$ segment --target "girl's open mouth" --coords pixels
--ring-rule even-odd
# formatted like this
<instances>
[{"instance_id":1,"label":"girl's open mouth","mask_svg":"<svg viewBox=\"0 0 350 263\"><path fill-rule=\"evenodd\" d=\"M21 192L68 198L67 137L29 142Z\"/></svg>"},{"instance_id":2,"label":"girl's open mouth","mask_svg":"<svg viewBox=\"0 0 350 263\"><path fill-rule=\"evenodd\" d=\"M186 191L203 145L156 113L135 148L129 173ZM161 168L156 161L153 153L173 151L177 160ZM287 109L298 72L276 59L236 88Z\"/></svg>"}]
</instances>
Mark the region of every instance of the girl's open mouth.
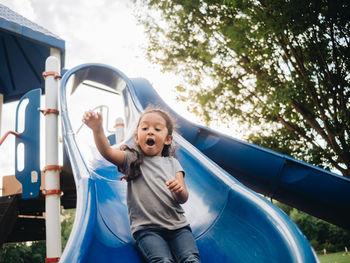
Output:
<instances>
[{"instance_id":1,"label":"girl's open mouth","mask_svg":"<svg viewBox=\"0 0 350 263\"><path fill-rule=\"evenodd\" d=\"M152 139L147 139L146 144L149 146L153 146L155 143L156 142Z\"/></svg>"}]
</instances>

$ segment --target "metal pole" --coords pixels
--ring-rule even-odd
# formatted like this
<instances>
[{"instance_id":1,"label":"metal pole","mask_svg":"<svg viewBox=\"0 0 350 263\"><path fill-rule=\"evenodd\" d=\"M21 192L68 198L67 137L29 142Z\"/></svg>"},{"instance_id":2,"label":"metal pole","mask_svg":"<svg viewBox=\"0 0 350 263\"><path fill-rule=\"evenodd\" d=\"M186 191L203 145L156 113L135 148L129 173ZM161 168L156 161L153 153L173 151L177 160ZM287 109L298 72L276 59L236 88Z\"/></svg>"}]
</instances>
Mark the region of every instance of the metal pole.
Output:
<instances>
[{"instance_id":1,"label":"metal pole","mask_svg":"<svg viewBox=\"0 0 350 263\"><path fill-rule=\"evenodd\" d=\"M124 122L123 118L119 117L115 120L115 124L114 126L115 130L116 144L118 144L123 141L125 136L124 133Z\"/></svg>"},{"instance_id":2,"label":"metal pole","mask_svg":"<svg viewBox=\"0 0 350 263\"><path fill-rule=\"evenodd\" d=\"M61 255L61 236L60 213L60 190L59 169L45 169L45 182L46 194L45 198L46 220L46 250L48 262L55 262L50 259L57 259L56 263ZM46 167L58 167L58 115L53 111L58 109L58 80L55 76L47 73L54 72L60 74L59 63L56 57L50 56L46 61L46 66L45 68L47 75L45 79L46 109L50 114L45 115L46 159Z\"/></svg>"}]
</instances>

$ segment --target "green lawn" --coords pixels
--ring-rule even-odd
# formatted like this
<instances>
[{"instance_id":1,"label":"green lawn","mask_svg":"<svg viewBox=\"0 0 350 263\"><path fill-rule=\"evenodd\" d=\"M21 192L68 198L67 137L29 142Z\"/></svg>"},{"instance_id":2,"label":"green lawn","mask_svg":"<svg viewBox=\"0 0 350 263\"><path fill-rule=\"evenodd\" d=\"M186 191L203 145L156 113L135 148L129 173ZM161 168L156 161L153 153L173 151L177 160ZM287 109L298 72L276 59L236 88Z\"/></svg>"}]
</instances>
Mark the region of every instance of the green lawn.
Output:
<instances>
[{"instance_id":1,"label":"green lawn","mask_svg":"<svg viewBox=\"0 0 350 263\"><path fill-rule=\"evenodd\" d=\"M318 254L318 257L321 263L350 263L350 255L347 255L343 252L339 252L335 253L331 253L326 256L325 256L322 254Z\"/></svg>"}]
</instances>

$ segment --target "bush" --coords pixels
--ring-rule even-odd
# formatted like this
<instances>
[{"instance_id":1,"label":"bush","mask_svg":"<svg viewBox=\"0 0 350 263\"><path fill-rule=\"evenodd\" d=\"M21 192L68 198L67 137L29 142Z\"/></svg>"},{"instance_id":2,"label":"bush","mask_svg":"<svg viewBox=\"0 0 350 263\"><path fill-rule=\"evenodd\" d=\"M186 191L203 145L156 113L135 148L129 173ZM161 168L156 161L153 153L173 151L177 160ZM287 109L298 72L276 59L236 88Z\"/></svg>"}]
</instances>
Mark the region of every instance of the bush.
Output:
<instances>
[{"instance_id":1,"label":"bush","mask_svg":"<svg viewBox=\"0 0 350 263\"><path fill-rule=\"evenodd\" d=\"M350 237L350 231L334 225L315 217L291 207L287 205L276 202L276 205L282 209L298 226L308 239L311 245L316 251L325 248L329 252L344 251L344 247L347 246L349 247Z\"/></svg>"}]
</instances>

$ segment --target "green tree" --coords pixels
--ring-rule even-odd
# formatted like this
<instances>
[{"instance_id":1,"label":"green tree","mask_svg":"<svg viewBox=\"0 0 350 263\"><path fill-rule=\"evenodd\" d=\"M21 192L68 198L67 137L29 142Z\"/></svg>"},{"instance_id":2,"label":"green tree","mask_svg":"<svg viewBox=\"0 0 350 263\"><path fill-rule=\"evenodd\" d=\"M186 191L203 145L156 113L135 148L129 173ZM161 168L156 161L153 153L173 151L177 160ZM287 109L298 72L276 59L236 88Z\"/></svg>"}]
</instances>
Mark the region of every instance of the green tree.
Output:
<instances>
[{"instance_id":1,"label":"green tree","mask_svg":"<svg viewBox=\"0 0 350 263\"><path fill-rule=\"evenodd\" d=\"M307 214L294 208L290 214L291 219L296 223L310 241L310 242L316 250L320 250L325 248L330 252L342 251L346 245L347 247L350 239L350 231L339 227L317 218Z\"/></svg>"},{"instance_id":2,"label":"green tree","mask_svg":"<svg viewBox=\"0 0 350 263\"><path fill-rule=\"evenodd\" d=\"M45 256L46 250L44 241L35 241L37 242L32 242L24 243L26 242L14 243L8 243L3 245L0 251L0 263L30 263L45 262Z\"/></svg>"},{"instance_id":3,"label":"green tree","mask_svg":"<svg viewBox=\"0 0 350 263\"><path fill-rule=\"evenodd\" d=\"M187 82L178 88L179 98L191 102L189 109L202 116L206 122L217 120L228 123L235 119L251 128L244 139L326 168L337 168L345 177L350 177L350 80L349 76L350 62L350 2L345 0L334 1L328 0L228 0L224 1L202 0L135 0L139 5L148 7L148 12L141 11L138 15L141 22L145 26L149 39L147 54L150 61L161 65L164 71L172 71L182 75Z\"/></svg>"},{"instance_id":4,"label":"green tree","mask_svg":"<svg viewBox=\"0 0 350 263\"><path fill-rule=\"evenodd\" d=\"M345 246L349 246L350 235L350 231L334 225L322 220L282 203L275 201L274 203L286 213L298 226L308 239L315 250L321 250L325 248L330 252L342 251Z\"/></svg>"},{"instance_id":5,"label":"green tree","mask_svg":"<svg viewBox=\"0 0 350 263\"><path fill-rule=\"evenodd\" d=\"M64 249L69 238L73 225L74 222L76 209L69 209L67 210L63 210L62 215L63 213L63 219L61 223L61 236L62 248Z\"/></svg>"}]
</instances>

